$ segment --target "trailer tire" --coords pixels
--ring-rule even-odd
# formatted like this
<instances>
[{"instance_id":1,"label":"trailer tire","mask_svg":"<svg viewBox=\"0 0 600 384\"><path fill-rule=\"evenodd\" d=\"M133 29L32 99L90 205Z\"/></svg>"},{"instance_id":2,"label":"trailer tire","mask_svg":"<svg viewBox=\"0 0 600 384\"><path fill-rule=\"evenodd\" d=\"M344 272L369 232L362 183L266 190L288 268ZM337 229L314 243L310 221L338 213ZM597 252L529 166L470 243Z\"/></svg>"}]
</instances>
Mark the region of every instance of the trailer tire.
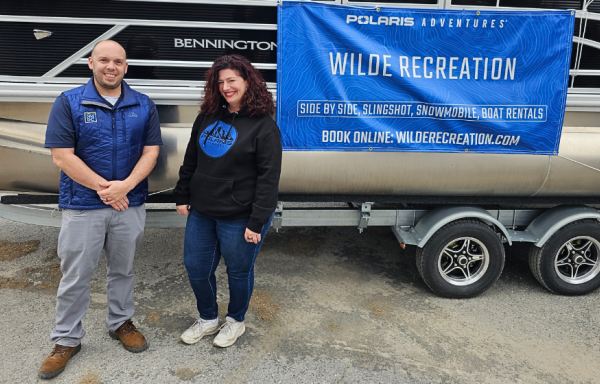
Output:
<instances>
[{"instance_id":1,"label":"trailer tire","mask_svg":"<svg viewBox=\"0 0 600 384\"><path fill-rule=\"evenodd\" d=\"M418 248L416 254L417 268L422 278L431 290L442 297L455 298L468 298L477 296L492 286L500 276L504 266L505 255L503 245L493 229L481 221L472 219L461 219L448 224L437 231L427 242L423 248Z\"/></svg>"},{"instance_id":2,"label":"trailer tire","mask_svg":"<svg viewBox=\"0 0 600 384\"><path fill-rule=\"evenodd\" d=\"M566 295L584 295L594 291L600 287L600 225L597 220L580 220L567 225L558 231L540 248L532 245L529 254L529 265L534 276L544 287L555 294Z\"/></svg>"},{"instance_id":3,"label":"trailer tire","mask_svg":"<svg viewBox=\"0 0 600 384\"><path fill-rule=\"evenodd\" d=\"M417 246L416 255L416 264L418 272L421 277L423 276L421 268L422 252L423 249L418 247Z\"/></svg>"}]
</instances>

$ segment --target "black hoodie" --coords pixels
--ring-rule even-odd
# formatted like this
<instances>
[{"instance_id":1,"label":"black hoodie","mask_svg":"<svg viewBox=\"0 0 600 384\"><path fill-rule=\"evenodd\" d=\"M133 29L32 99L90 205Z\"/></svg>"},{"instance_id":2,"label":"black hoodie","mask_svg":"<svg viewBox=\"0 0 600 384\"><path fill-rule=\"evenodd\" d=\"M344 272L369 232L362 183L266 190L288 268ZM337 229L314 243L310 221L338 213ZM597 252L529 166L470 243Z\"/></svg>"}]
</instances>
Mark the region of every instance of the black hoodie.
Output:
<instances>
[{"instance_id":1,"label":"black hoodie","mask_svg":"<svg viewBox=\"0 0 600 384\"><path fill-rule=\"evenodd\" d=\"M250 217L247 228L256 233L260 232L276 208L281 165L282 149L279 129L270 116L256 117L248 117L245 108L231 114L224 105L222 111L218 116L198 115L193 126L191 136L179 174L179 180L174 192L177 205L189 205L200 213L213 218L229 220Z\"/></svg>"}]
</instances>

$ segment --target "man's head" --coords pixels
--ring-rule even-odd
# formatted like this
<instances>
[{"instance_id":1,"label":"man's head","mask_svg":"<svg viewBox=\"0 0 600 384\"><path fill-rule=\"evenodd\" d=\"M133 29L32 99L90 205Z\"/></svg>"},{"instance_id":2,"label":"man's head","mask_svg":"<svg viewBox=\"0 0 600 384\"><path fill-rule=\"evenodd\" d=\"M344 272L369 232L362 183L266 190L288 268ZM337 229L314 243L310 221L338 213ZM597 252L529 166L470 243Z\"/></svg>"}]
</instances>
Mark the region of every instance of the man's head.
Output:
<instances>
[{"instance_id":1,"label":"man's head","mask_svg":"<svg viewBox=\"0 0 600 384\"><path fill-rule=\"evenodd\" d=\"M127 71L128 65L126 61L126 53L123 47L117 42L110 40L106 40L100 42L95 45L88 60L89 68L93 71L93 75L96 87L100 93L106 96L118 96L122 90L120 88L122 79Z\"/></svg>"}]
</instances>

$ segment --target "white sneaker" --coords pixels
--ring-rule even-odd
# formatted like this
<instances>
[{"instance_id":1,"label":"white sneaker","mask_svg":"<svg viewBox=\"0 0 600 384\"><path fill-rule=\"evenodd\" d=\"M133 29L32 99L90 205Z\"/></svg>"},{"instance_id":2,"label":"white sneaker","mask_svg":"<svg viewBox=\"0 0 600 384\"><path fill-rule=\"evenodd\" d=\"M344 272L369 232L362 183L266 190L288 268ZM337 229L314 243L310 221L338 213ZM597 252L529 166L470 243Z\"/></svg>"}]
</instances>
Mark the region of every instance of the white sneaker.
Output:
<instances>
[{"instance_id":1,"label":"white sneaker","mask_svg":"<svg viewBox=\"0 0 600 384\"><path fill-rule=\"evenodd\" d=\"M180 340L187 344L192 344L197 343L200 339L206 335L211 335L217 333L219 330L219 325L218 321L212 321L206 320L199 318L194 324L181 335Z\"/></svg>"},{"instance_id":2,"label":"white sneaker","mask_svg":"<svg viewBox=\"0 0 600 384\"><path fill-rule=\"evenodd\" d=\"M245 327L244 322L239 322L229 317L226 317L226 322L222 325L219 334L214 338L213 345L224 348L232 345L236 342L237 338L241 336L245 331Z\"/></svg>"}]
</instances>

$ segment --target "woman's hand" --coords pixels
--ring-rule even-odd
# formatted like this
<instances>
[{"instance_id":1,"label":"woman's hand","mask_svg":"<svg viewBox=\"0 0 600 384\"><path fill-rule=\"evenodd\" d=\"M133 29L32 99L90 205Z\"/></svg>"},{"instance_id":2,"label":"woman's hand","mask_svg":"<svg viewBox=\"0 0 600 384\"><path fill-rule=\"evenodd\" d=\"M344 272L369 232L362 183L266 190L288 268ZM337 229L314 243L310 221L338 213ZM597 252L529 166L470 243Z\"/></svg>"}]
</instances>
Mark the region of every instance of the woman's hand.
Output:
<instances>
[{"instance_id":1,"label":"woman's hand","mask_svg":"<svg viewBox=\"0 0 600 384\"><path fill-rule=\"evenodd\" d=\"M260 233L256 233L246 228L246 230L244 236L245 240L248 242L252 242L255 244L256 244L261 241L261 235Z\"/></svg>"},{"instance_id":2,"label":"woman's hand","mask_svg":"<svg viewBox=\"0 0 600 384\"><path fill-rule=\"evenodd\" d=\"M190 210L188 205L177 205L176 208L177 212L181 215L187 216L190 214Z\"/></svg>"}]
</instances>

